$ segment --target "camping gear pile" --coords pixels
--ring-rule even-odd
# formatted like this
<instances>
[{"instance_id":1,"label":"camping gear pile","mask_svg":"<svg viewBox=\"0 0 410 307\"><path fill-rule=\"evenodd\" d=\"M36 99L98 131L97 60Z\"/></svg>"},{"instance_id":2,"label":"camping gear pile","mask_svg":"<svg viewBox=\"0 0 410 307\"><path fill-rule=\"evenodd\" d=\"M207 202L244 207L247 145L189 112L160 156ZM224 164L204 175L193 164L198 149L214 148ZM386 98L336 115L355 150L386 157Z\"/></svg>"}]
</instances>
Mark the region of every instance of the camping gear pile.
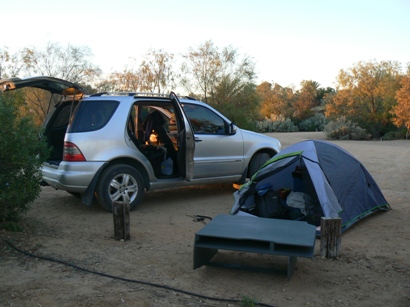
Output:
<instances>
[{"instance_id":1,"label":"camping gear pile","mask_svg":"<svg viewBox=\"0 0 410 307\"><path fill-rule=\"evenodd\" d=\"M389 210L390 207L375 181L363 165L348 152L336 145L329 142L316 140L310 140L294 144L282 151L264 164L260 170L252 177L250 181L234 193L235 201L230 214L249 215L271 218L302 220L314 225L319 226L322 217L342 217L342 232L361 219L379 210Z\"/></svg>"}]
</instances>

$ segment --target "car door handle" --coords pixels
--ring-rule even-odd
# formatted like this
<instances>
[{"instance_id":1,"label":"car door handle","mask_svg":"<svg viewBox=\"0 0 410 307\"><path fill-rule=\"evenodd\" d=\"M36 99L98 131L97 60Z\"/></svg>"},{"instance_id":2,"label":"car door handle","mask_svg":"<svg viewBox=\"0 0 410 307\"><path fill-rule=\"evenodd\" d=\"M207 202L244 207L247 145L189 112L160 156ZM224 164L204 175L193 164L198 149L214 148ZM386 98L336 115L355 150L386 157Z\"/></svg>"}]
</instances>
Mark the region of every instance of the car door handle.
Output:
<instances>
[{"instance_id":1,"label":"car door handle","mask_svg":"<svg viewBox=\"0 0 410 307\"><path fill-rule=\"evenodd\" d=\"M195 142L202 142L202 140L197 137L195 137Z\"/></svg>"}]
</instances>

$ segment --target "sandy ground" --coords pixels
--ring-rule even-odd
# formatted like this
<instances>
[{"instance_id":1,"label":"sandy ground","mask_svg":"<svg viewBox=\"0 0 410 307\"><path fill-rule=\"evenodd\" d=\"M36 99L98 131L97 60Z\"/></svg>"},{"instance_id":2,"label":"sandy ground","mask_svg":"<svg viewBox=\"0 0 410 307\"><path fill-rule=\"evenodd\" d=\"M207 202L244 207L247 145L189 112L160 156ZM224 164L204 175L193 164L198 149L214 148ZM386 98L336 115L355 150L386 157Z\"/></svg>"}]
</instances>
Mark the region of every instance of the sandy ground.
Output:
<instances>
[{"instance_id":1,"label":"sandy ground","mask_svg":"<svg viewBox=\"0 0 410 307\"><path fill-rule=\"evenodd\" d=\"M45 187L24 219L24 233L0 232L0 238L7 240L23 251L42 257L56 259L63 263L55 262L22 254L0 239L0 306L241 306L240 301L247 297L268 306L410 306L410 195L408 181L410 170L410 141L341 141L335 142L350 152L362 162L376 180L393 210L374 215L358 223L343 234L341 254L338 260L320 258L320 240L316 240L314 259L298 258L294 277L289 282L285 275L205 266L193 271L193 246L195 233L205 226L202 222L195 222L187 214L213 216L229 213L233 203L233 185L214 185L146 193L143 203L131 214L131 240L123 242L114 239L112 215L99 208L83 206L78 199L65 192ZM223 251L219 257L270 267L286 268L286 257ZM314 133L271 134L282 142L284 147L305 139L324 139L324 134ZM78 266L89 271L81 270L67 264Z\"/></svg>"}]
</instances>

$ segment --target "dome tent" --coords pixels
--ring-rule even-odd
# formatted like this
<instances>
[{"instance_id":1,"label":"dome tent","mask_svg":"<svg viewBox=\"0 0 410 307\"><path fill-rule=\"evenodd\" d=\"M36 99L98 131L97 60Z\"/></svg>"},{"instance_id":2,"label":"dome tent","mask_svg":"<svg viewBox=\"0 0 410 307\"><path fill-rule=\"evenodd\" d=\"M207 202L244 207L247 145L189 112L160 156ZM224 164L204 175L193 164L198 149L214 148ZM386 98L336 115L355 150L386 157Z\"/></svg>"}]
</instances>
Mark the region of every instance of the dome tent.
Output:
<instances>
[{"instance_id":1,"label":"dome tent","mask_svg":"<svg viewBox=\"0 0 410 307\"><path fill-rule=\"evenodd\" d=\"M361 219L379 210L389 210L390 208L380 189L368 171L353 155L336 145L329 142L316 140L310 140L297 143L290 146L264 164L260 170L252 177L250 181L233 194L235 201L230 214L238 214L248 211L245 209L254 207L258 192L267 187L275 191L286 189L294 192L303 193L309 201L309 211L314 213L305 212L301 219L306 220L311 224L320 225L320 216L331 217L342 217L342 232Z\"/></svg>"}]
</instances>

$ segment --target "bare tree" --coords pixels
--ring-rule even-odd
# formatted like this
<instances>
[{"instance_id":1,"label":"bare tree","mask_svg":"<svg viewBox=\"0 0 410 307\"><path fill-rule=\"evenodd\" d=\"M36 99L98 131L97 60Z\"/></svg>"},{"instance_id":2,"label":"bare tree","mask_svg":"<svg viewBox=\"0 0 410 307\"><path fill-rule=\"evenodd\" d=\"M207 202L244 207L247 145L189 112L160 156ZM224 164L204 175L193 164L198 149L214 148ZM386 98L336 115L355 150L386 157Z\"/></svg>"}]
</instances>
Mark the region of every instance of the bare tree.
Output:
<instances>
[{"instance_id":1,"label":"bare tree","mask_svg":"<svg viewBox=\"0 0 410 307\"><path fill-rule=\"evenodd\" d=\"M84 85L91 84L96 76L101 73L100 69L91 62L92 53L88 47L78 47L70 45L64 47L57 43L48 42L44 48L26 47L19 51L13 54L9 53L7 48L0 51L0 72L3 77L22 77L38 75L50 76L67 80ZM48 93L38 89L24 89L26 99L26 103L21 106L21 112L28 114L32 114L34 119L37 124L41 124L50 110L50 98Z\"/></svg>"},{"instance_id":2,"label":"bare tree","mask_svg":"<svg viewBox=\"0 0 410 307\"><path fill-rule=\"evenodd\" d=\"M188 53L182 56L185 60L181 68L181 82L183 87L189 92L199 94L204 101L208 103L208 97L212 95L215 91L215 88L219 81L222 69L221 58L218 48L214 46L213 42L208 40L204 44L199 46L198 49L189 48Z\"/></svg>"},{"instance_id":3,"label":"bare tree","mask_svg":"<svg viewBox=\"0 0 410 307\"><path fill-rule=\"evenodd\" d=\"M101 70L91 62L92 53L89 47L85 46L78 47L69 44L65 47L53 42L48 42L43 49L32 47L26 47L21 51L25 60L24 74L29 75L44 75L59 78L81 84L88 84L93 81L94 77L101 73Z\"/></svg>"},{"instance_id":4,"label":"bare tree","mask_svg":"<svg viewBox=\"0 0 410 307\"><path fill-rule=\"evenodd\" d=\"M173 65L174 55L166 52L161 49L157 50L151 49L145 56L140 66L140 70L141 82L142 90L153 92L161 93L167 86L170 90L175 84L174 79L175 75L172 69Z\"/></svg>"},{"instance_id":5,"label":"bare tree","mask_svg":"<svg viewBox=\"0 0 410 307\"><path fill-rule=\"evenodd\" d=\"M155 92L160 93L166 89L171 90L175 85L175 74L173 71L173 63L174 55L161 50L150 49L148 53L144 56L142 62L138 63L137 59L132 59L130 66L125 67L123 71L117 71L113 73L106 79L101 82L96 86L100 89L107 88L116 91L127 91L134 92L138 91L143 92Z\"/></svg>"},{"instance_id":6,"label":"bare tree","mask_svg":"<svg viewBox=\"0 0 410 307\"><path fill-rule=\"evenodd\" d=\"M23 68L25 64L26 59L24 57L22 52L12 53L9 52L8 47L4 47L3 49L0 49L0 79L3 78L14 77L18 76L20 72Z\"/></svg>"},{"instance_id":7,"label":"bare tree","mask_svg":"<svg viewBox=\"0 0 410 307\"><path fill-rule=\"evenodd\" d=\"M247 57L240 59L237 50L230 46L223 48L221 52L213 43L209 40L202 44L197 49L189 48L188 53L183 56L184 61L181 68L181 84L188 92L196 94L206 102L216 105L220 105L226 102L230 101L240 93L248 85L253 82L255 75L254 71L255 67L251 59Z\"/></svg>"}]
</instances>

